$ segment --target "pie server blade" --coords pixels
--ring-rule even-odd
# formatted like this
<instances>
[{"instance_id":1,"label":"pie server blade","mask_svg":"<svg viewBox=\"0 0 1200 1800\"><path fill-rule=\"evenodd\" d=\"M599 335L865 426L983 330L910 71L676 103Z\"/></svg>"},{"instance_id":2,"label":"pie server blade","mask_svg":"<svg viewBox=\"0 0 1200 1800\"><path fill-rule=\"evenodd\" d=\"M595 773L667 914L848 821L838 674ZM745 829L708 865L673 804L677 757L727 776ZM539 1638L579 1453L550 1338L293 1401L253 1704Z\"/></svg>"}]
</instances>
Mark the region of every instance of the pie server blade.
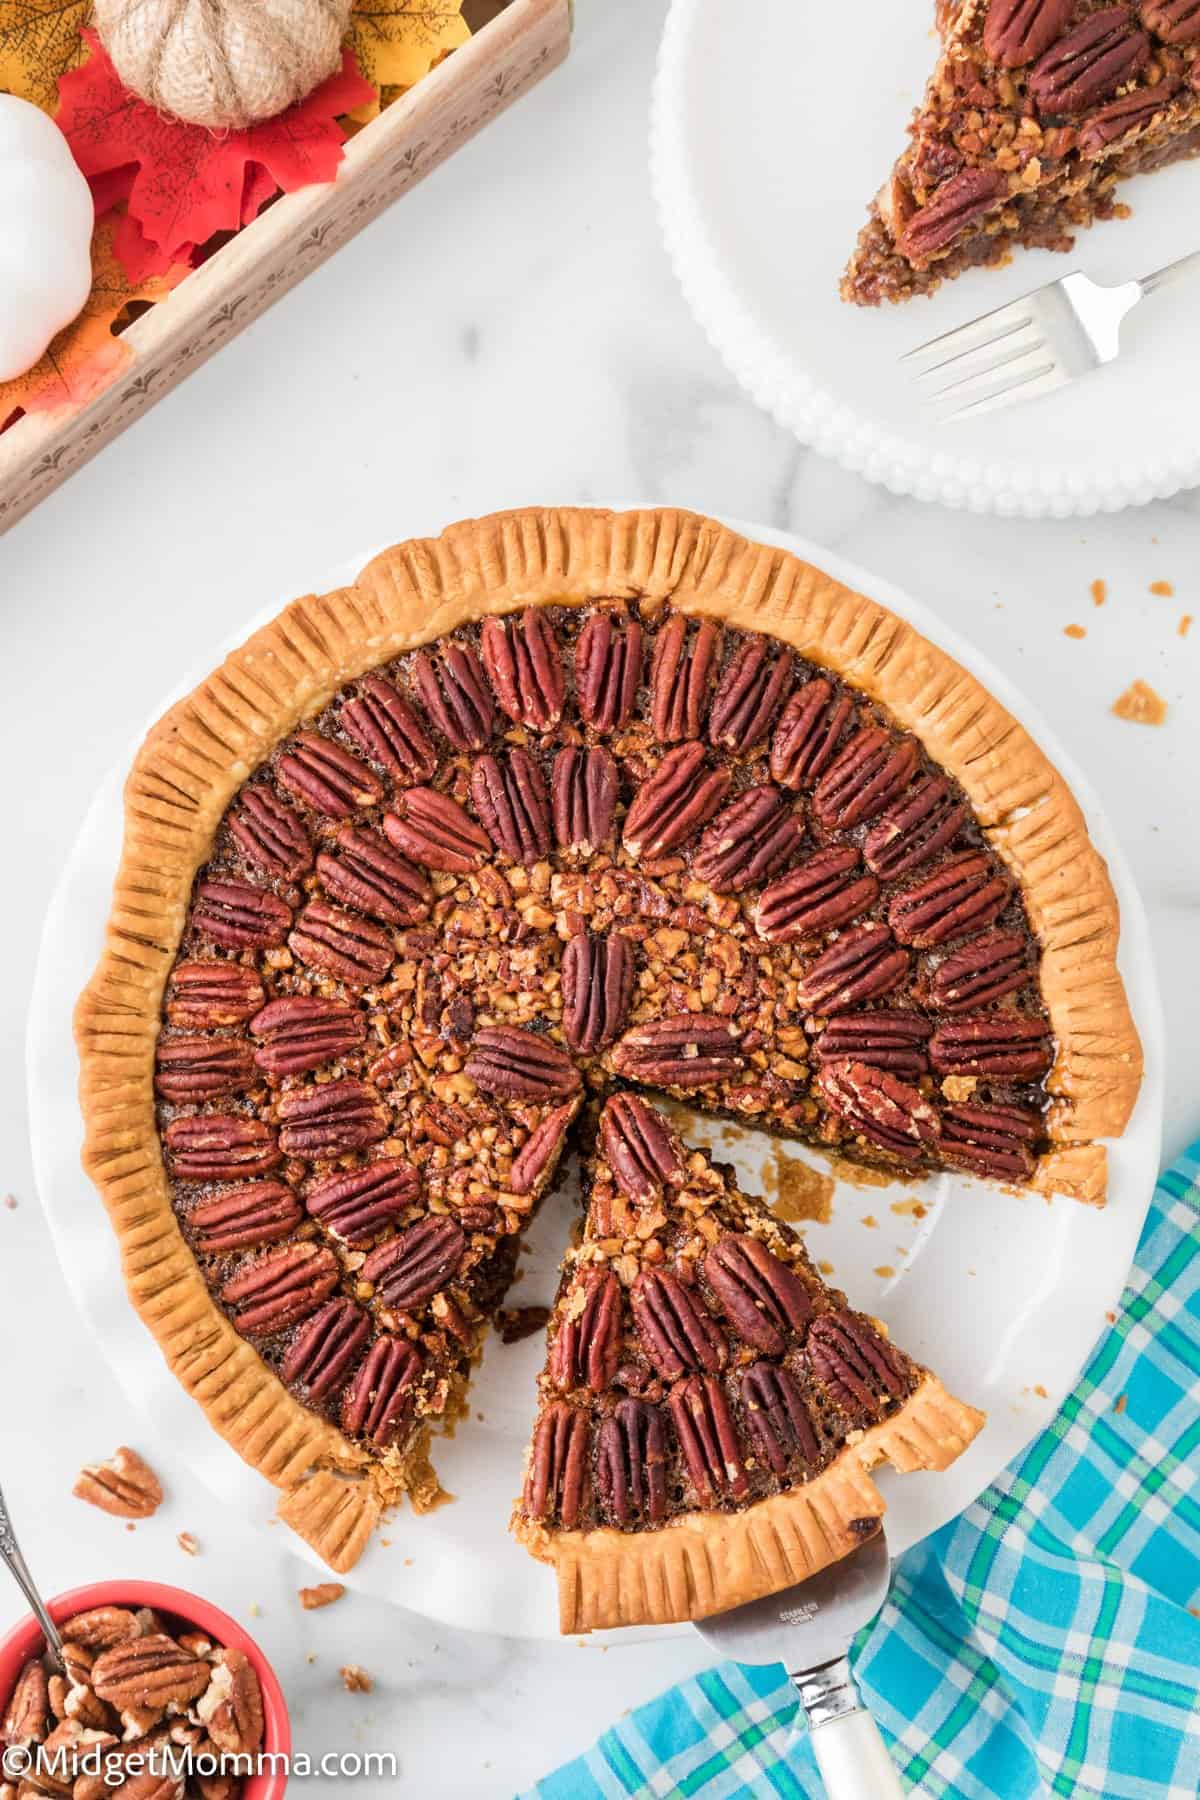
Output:
<instances>
[{"instance_id":1,"label":"pie server blade","mask_svg":"<svg viewBox=\"0 0 1200 1800\"><path fill-rule=\"evenodd\" d=\"M846 1656L854 1635L877 1616L890 1584L890 1557L882 1527L856 1550L802 1583L734 1609L696 1622L696 1629L711 1648L728 1660L753 1665L782 1662L797 1689L809 1721L812 1745L830 1800L901 1800L904 1792L874 1720L861 1703Z\"/></svg>"}]
</instances>

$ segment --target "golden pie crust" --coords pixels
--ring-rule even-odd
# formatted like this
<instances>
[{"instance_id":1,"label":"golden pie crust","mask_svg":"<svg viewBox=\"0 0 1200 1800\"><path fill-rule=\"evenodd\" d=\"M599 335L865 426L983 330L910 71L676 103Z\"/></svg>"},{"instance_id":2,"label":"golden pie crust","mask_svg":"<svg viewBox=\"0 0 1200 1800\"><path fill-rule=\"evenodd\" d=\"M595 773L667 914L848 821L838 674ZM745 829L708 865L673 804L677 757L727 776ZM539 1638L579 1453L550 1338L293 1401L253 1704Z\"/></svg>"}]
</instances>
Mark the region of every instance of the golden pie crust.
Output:
<instances>
[{"instance_id":1,"label":"golden pie crust","mask_svg":"<svg viewBox=\"0 0 1200 1800\"><path fill-rule=\"evenodd\" d=\"M665 509L625 512L530 508L454 525L437 539L413 540L378 555L351 586L296 600L154 726L138 754L125 787L125 835L103 955L76 1011L87 1171L100 1191L120 1240L127 1291L177 1376L229 1444L282 1491L280 1514L338 1571L356 1561L383 1506L415 1483L427 1503L437 1491L428 1470L380 1463L293 1397L217 1307L178 1228L155 1122L153 1074L163 992L185 926L191 887L229 801L278 741L358 674L469 622L532 604L585 604L604 596L670 600L673 608L775 636L881 703L962 786L988 839L1016 877L1041 954L1040 986L1058 1048L1049 1078L1048 1150L1040 1159L1033 1186L1100 1203L1105 1191L1105 1138L1120 1134L1137 1099L1142 1055L1116 964L1118 909L1105 869L1068 787L1021 727L970 674L894 614L784 551L754 543L703 516ZM864 1469L922 1443L932 1468L957 1455L976 1415L952 1402L958 1424L936 1425L943 1391L927 1381L900 1411L799 1493L780 1496L736 1517L683 1522L627 1541L667 1608L704 1575L723 1606L745 1596L736 1571L770 1567L791 1580L811 1571L814 1543L870 1488ZM578 1612L619 1613L621 1587L614 1572ZM653 1551L654 1540L677 1543L677 1551ZM684 1548L712 1540L712 1553Z\"/></svg>"}]
</instances>

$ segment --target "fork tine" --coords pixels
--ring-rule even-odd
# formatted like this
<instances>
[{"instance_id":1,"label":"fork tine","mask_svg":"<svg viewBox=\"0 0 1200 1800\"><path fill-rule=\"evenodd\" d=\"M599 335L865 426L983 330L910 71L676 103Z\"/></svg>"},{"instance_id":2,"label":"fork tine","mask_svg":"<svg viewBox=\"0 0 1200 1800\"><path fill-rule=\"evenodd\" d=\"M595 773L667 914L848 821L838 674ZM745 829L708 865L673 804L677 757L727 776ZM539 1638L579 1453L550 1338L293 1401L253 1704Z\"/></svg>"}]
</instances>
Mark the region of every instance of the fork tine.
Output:
<instances>
[{"instance_id":1,"label":"fork tine","mask_svg":"<svg viewBox=\"0 0 1200 1800\"><path fill-rule=\"evenodd\" d=\"M975 417L1054 390L1068 383L1071 378L1065 369L1050 359L1015 379L1003 381L980 395L965 401L942 413L941 422L948 423Z\"/></svg>"},{"instance_id":2,"label":"fork tine","mask_svg":"<svg viewBox=\"0 0 1200 1800\"><path fill-rule=\"evenodd\" d=\"M1014 325L1029 321L1035 296L1027 295L917 345L899 358L900 362L913 362L933 354L940 360L946 354L954 354L987 343Z\"/></svg>"},{"instance_id":3,"label":"fork tine","mask_svg":"<svg viewBox=\"0 0 1200 1800\"><path fill-rule=\"evenodd\" d=\"M970 390L1002 370L1033 355L1040 355L1054 361L1052 353L1041 338L1036 337L1031 340L1019 343L996 355L990 355L981 363L975 362L976 352L967 367L958 369L953 378L934 389L928 390L925 397L934 402L961 389ZM968 398L966 393L959 398Z\"/></svg>"},{"instance_id":4,"label":"fork tine","mask_svg":"<svg viewBox=\"0 0 1200 1800\"><path fill-rule=\"evenodd\" d=\"M925 382L942 371L960 363L967 358L974 358L1001 345L1018 333L1033 326L1033 319L1027 315L1012 324L975 343L965 342L934 362L915 372L915 379L919 382ZM945 343L948 349L950 341L964 334L951 334Z\"/></svg>"}]
</instances>

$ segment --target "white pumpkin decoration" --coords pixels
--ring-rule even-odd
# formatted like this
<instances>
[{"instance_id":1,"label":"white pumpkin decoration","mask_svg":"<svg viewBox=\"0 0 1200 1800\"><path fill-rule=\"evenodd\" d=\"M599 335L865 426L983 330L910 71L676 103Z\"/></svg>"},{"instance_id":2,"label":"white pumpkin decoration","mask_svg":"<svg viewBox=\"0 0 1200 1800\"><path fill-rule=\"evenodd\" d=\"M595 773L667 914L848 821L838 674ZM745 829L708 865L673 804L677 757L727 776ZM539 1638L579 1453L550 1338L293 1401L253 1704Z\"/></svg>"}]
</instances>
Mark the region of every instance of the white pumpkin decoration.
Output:
<instances>
[{"instance_id":1,"label":"white pumpkin decoration","mask_svg":"<svg viewBox=\"0 0 1200 1800\"><path fill-rule=\"evenodd\" d=\"M90 188L74 161L64 134L39 107L12 95L0 94L0 206L5 224L0 239L0 381L11 380L36 364L54 336L79 314L90 292L92 277L90 250L94 211Z\"/></svg>"}]
</instances>

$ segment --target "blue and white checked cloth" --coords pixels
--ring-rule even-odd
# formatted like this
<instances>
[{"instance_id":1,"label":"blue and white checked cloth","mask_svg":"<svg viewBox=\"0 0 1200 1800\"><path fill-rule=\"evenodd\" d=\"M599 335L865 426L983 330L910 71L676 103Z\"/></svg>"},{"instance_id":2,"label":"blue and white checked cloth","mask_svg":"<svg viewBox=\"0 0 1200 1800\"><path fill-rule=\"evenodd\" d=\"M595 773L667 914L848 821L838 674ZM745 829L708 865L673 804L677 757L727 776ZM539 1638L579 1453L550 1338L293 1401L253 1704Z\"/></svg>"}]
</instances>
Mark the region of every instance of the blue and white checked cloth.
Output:
<instances>
[{"instance_id":1,"label":"blue and white checked cloth","mask_svg":"<svg viewBox=\"0 0 1200 1800\"><path fill-rule=\"evenodd\" d=\"M1075 1391L1046 1430L961 1517L899 1560L888 1605L856 1644L855 1670L905 1781L935 1800L1043 1800L1197 1800L1200 1790L1200 1141L1161 1177L1117 1318L1101 1338ZM815 1799L823 1792L806 1739L792 1740L797 1700L780 1667L745 1670L728 1663L677 1687L623 1719L582 1756L539 1783L525 1800L623 1800L630 1795Z\"/></svg>"}]
</instances>

